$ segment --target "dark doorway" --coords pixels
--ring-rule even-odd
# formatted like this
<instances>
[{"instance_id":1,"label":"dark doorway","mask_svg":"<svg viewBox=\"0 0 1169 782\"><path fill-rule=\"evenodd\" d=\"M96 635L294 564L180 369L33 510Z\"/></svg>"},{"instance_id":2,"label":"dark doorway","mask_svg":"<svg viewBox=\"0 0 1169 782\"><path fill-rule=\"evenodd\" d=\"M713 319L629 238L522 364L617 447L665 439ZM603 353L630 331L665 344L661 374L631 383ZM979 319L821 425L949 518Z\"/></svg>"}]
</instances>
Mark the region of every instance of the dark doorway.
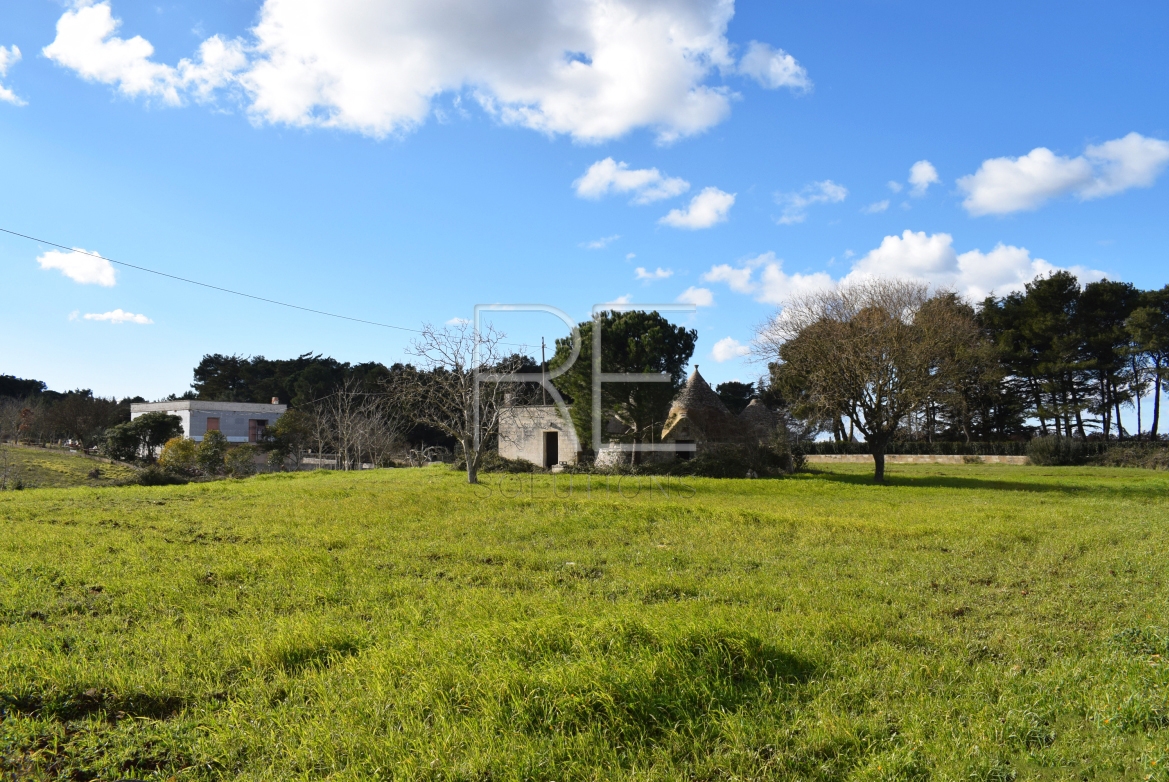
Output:
<instances>
[{"instance_id":1,"label":"dark doorway","mask_svg":"<svg viewBox=\"0 0 1169 782\"><path fill-rule=\"evenodd\" d=\"M558 448L558 433L554 431L544 433L544 467L549 468L559 463Z\"/></svg>"},{"instance_id":2,"label":"dark doorway","mask_svg":"<svg viewBox=\"0 0 1169 782\"><path fill-rule=\"evenodd\" d=\"M693 458L695 454L695 441L691 440L677 440L674 445L678 446L676 453L677 460L689 460Z\"/></svg>"}]
</instances>

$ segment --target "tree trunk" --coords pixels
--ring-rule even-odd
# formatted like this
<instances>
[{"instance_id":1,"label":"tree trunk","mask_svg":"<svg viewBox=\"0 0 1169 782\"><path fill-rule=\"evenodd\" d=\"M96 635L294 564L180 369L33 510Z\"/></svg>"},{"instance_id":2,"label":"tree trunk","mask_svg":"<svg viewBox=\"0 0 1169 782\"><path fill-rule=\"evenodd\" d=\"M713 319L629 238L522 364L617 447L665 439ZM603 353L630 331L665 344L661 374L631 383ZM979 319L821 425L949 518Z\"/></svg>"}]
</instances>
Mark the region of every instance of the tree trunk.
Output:
<instances>
[{"instance_id":1,"label":"tree trunk","mask_svg":"<svg viewBox=\"0 0 1169 782\"><path fill-rule=\"evenodd\" d=\"M1119 395L1116 390L1114 385L1112 388L1112 397L1115 408L1116 416L1117 434L1118 440L1124 440L1124 433L1121 416L1120 403Z\"/></svg>"},{"instance_id":2,"label":"tree trunk","mask_svg":"<svg viewBox=\"0 0 1169 782\"><path fill-rule=\"evenodd\" d=\"M478 484L478 463L477 455L474 451L474 445L473 440L464 440L462 444L464 451L466 465L467 481L470 484Z\"/></svg>"},{"instance_id":3,"label":"tree trunk","mask_svg":"<svg viewBox=\"0 0 1169 782\"><path fill-rule=\"evenodd\" d=\"M1042 407L1041 394L1037 384L1033 378L1029 378L1029 383L1031 389L1036 410L1036 414L1040 421L1042 435L1047 437L1048 431L1047 422L1042 413Z\"/></svg>"},{"instance_id":4,"label":"tree trunk","mask_svg":"<svg viewBox=\"0 0 1169 782\"><path fill-rule=\"evenodd\" d=\"M1161 366L1159 361L1155 365L1155 390L1153 414L1153 420L1151 428L1151 439L1156 440L1158 435L1160 408L1160 399L1162 386L1161 375Z\"/></svg>"},{"instance_id":5,"label":"tree trunk","mask_svg":"<svg viewBox=\"0 0 1169 782\"><path fill-rule=\"evenodd\" d=\"M887 434L881 437L869 439L870 451L874 460L874 483L883 483L885 476L885 459L887 447L890 436Z\"/></svg>"},{"instance_id":6,"label":"tree trunk","mask_svg":"<svg viewBox=\"0 0 1169 782\"><path fill-rule=\"evenodd\" d=\"M1111 438L1111 416L1110 397L1108 393L1108 385L1103 375L1101 375L1100 387L1101 399L1101 403L1102 431L1106 442Z\"/></svg>"}]
</instances>

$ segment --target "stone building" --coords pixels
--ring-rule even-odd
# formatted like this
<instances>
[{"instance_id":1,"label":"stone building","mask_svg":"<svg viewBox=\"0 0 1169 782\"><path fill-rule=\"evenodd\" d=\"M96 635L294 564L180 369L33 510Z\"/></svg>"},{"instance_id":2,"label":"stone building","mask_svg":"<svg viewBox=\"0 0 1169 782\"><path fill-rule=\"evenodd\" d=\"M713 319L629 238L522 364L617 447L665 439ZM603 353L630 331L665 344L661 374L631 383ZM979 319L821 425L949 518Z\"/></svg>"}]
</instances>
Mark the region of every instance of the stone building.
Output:
<instances>
[{"instance_id":1,"label":"stone building","mask_svg":"<svg viewBox=\"0 0 1169 782\"><path fill-rule=\"evenodd\" d=\"M771 442L780 423L779 417L758 400L754 400L737 416L730 411L698 371L697 365L672 403L660 439L654 446L638 453L640 460L690 459L698 453L721 446ZM571 422L563 420L555 406L510 406L501 412L499 448L500 455L509 459L523 460L546 467L576 463L579 448ZM629 461L630 451L626 447L609 441L596 456L596 464L603 466ZM605 433L614 441L623 429L615 420L609 420Z\"/></svg>"},{"instance_id":2,"label":"stone building","mask_svg":"<svg viewBox=\"0 0 1169 782\"><path fill-rule=\"evenodd\" d=\"M263 438L264 429L272 424L286 412L288 406L280 404L274 399L272 404L264 404L191 400L179 400L151 403L135 403L131 405L131 420L150 412L164 412L178 417L182 420L183 436L196 441L202 441L207 430L220 430L230 443L255 443Z\"/></svg>"},{"instance_id":3,"label":"stone building","mask_svg":"<svg viewBox=\"0 0 1169 782\"><path fill-rule=\"evenodd\" d=\"M499 439L499 454L505 459L522 460L548 468L561 464L575 464L580 450L572 423L563 419L556 405L516 405L503 408L500 412Z\"/></svg>"}]
</instances>

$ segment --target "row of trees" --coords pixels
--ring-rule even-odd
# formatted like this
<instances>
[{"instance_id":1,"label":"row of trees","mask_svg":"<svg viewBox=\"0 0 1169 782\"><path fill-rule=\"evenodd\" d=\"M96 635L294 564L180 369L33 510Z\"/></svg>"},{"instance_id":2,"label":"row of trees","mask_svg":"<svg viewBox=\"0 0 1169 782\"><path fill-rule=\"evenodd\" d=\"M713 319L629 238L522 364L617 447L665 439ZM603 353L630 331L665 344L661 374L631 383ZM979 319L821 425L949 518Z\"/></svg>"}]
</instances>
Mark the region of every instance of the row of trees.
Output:
<instances>
[{"instance_id":1,"label":"row of trees","mask_svg":"<svg viewBox=\"0 0 1169 782\"><path fill-rule=\"evenodd\" d=\"M118 400L96 396L86 388L62 393L48 390L42 381L17 378L10 375L0 375L0 440L40 443L69 442L88 447L102 442L106 429L130 419L130 403L146 400L139 398Z\"/></svg>"},{"instance_id":2,"label":"row of trees","mask_svg":"<svg viewBox=\"0 0 1169 782\"><path fill-rule=\"evenodd\" d=\"M989 434L996 428L1025 429L1021 422L1035 419L1041 433L1087 438L1094 433L1121 439L1145 434L1143 399L1152 396L1153 409L1147 434L1153 439L1159 435L1160 396L1169 366L1169 287L1145 292L1128 283L1105 280L1080 286L1074 274L1059 271L1029 283L1024 291L1000 298L986 298L979 309L979 321L994 348L999 378L981 403L997 409L997 421L992 416ZM1127 406L1135 411L1135 428L1131 431L1123 424L1122 411Z\"/></svg>"},{"instance_id":3,"label":"row of trees","mask_svg":"<svg viewBox=\"0 0 1169 782\"><path fill-rule=\"evenodd\" d=\"M1169 288L1143 293L1126 284L1104 281L1080 287L1072 274L1060 272L1030 283L1023 292L985 300L977 309L950 292L931 293L925 285L895 280L872 280L808 294L789 301L757 334L758 354L769 361L772 394L795 415L840 438L862 435L875 458L877 481L883 478L884 452L892 439L984 439L1026 438L1034 434L1084 438L1129 437L1120 417L1123 405L1137 409L1136 435L1155 439L1169 343ZM1153 422L1147 435L1142 431L1141 402L1151 389L1154 399Z\"/></svg>"}]
</instances>

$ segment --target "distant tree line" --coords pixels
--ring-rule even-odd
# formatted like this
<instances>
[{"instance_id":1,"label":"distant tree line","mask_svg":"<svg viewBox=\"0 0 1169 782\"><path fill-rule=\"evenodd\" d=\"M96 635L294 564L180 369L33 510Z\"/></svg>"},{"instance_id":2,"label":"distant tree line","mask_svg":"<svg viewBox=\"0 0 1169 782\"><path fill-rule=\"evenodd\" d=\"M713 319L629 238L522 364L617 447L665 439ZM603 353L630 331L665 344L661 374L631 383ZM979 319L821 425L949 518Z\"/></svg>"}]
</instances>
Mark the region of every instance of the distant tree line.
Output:
<instances>
[{"instance_id":1,"label":"distant tree line","mask_svg":"<svg viewBox=\"0 0 1169 782\"><path fill-rule=\"evenodd\" d=\"M1058 272L1026 284L1024 291L970 305L952 292L930 292L925 285L889 279L857 282L792 298L756 335L757 353L770 361L770 392L796 415L839 440L864 439L875 458L877 481L883 478L883 456L892 441L997 441L1047 436L1068 439L1159 439L1158 420L1169 347L1169 288L1141 292L1131 285L1104 280L1081 286L1071 273ZM1143 399L1152 395L1152 422L1144 430ZM1131 431L1123 425L1122 409L1135 410L1135 426Z\"/></svg>"},{"instance_id":2,"label":"distant tree line","mask_svg":"<svg viewBox=\"0 0 1169 782\"><path fill-rule=\"evenodd\" d=\"M89 388L63 392L50 391L43 381L19 378L9 375L0 375L0 440L14 442L18 441L41 444L71 442L86 448L102 442L107 429L130 419L130 403L146 401L139 397L119 400L95 396Z\"/></svg>"}]
</instances>

